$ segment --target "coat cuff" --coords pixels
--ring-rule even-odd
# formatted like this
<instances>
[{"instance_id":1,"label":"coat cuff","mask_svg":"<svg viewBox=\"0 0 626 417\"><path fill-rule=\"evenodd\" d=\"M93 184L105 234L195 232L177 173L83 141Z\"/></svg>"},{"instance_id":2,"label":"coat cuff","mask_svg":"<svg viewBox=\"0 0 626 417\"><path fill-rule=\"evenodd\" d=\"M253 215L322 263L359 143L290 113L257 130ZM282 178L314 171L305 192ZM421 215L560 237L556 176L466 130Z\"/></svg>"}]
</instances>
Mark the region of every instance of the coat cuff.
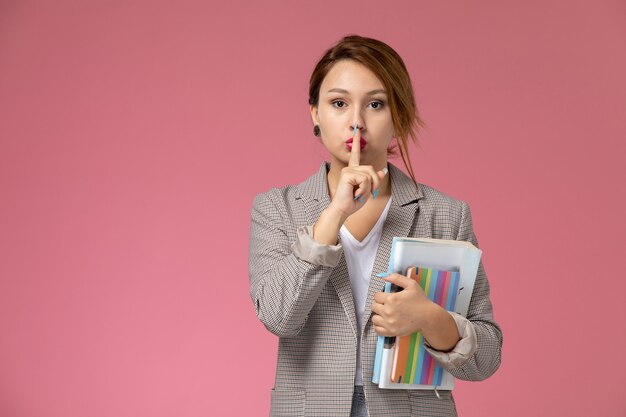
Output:
<instances>
[{"instance_id":1,"label":"coat cuff","mask_svg":"<svg viewBox=\"0 0 626 417\"><path fill-rule=\"evenodd\" d=\"M458 332L461 338L457 343L452 350L448 352L444 352L433 349L425 340L424 347L442 367L447 370L451 370L459 367L469 360L474 354L477 348L477 336L473 325L468 319L457 313L453 312L448 312L455 321Z\"/></svg>"},{"instance_id":2,"label":"coat cuff","mask_svg":"<svg viewBox=\"0 0 626 417\"><path fill-rule=\"evenodd\" d=\"M315 265L334 267L338 264L343 253L343 249L341 244L333 245L327 245L321 244L313 239L313 226L308 226L298 227L296 240L291 247L293 254L300 259Z\"/></svg>"}]
</instances>

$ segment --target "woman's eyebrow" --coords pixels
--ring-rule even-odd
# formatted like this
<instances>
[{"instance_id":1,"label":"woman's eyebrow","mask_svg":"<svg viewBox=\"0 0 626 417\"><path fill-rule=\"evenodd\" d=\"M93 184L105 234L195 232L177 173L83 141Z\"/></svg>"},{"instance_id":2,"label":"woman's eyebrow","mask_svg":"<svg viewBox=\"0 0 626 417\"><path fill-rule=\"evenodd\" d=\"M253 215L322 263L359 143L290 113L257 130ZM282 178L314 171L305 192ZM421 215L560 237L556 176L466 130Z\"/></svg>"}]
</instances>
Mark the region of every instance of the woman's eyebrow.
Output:
<instances>
[{"instance_id":1,"label":"woman's eyebrow","mask_svg":"<svg viewBox=\"0 0 626 417\"><path fill-rule=\"evenodd\" d=\"M334 88L329 90L328 89L328 93L335 92L345 94L349 94L349 91L344 89L338 88ZM386 94L386 91L383 89L375 89L377 90L372 90L366 93L366 95L374 95L380 93Z\"/></svg>"}]
</instances>

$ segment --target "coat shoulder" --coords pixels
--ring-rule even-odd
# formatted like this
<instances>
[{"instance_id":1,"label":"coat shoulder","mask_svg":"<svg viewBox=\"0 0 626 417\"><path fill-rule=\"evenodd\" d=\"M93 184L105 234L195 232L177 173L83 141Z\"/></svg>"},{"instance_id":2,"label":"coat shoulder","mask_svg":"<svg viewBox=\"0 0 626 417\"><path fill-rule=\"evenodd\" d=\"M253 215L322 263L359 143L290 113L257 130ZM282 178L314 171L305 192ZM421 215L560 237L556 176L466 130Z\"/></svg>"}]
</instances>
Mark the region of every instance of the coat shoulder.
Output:
<instances>
[{"instance_id":1,"label":"coat shoulder","mask_svg":"<svg viewBox=\"0 0 626 417\"><path fill-rule=\"evenodd\" d=\"M304 199L307 204L318 204L311 201L324 202L328 199L328 193L326 181L326 165L323 163L318 171L300 183L290 184L278 187L274 187L255 196L252 204L253 210L258 209L270 209L281 214L281 216L288 216L299 217L304 206L297 201Z\"/></svg>"},{"instance_id":2,"label":"coat shoulder","mask_svg":"<svg viewBox=\"0 0 626 417\"><path fill-rule=\"evenodd\" d=\"M286 185L281 187L274 187L266 191L261 192L255 195L253 202L253 207L259 207L265 205L270 204L276 207L284 206L286 201L289 201L290 199L294 199L296 185Z\"/></svg>"},{"instance_id":3,"label":"coat shoulder","mask_svg":"<svg viewBox=\"0 0 626 417\"><path fill-rule=\"evenodd\" d=\"M425 184L420 183L419 186L423 193L423 197L420 201L420 206L425 209L454 212L460 215L467 203L459 199L453 197Z\"/></svg>"},{"instance_id":4,"label":"coat shoulder","mask_svg":"<svg viewBox=\"0 0 626 417\"><path fill-rule=\"evenodd\" d=\"M462 200L455 198L432 187L419 183L423 196L419 201L420 216L429 224L429 228L432 232L433 237L437 238L452 239L456 239L459 235L462 223L465 221L469 210L467 203Z\"/></svg>"}]
</instances>

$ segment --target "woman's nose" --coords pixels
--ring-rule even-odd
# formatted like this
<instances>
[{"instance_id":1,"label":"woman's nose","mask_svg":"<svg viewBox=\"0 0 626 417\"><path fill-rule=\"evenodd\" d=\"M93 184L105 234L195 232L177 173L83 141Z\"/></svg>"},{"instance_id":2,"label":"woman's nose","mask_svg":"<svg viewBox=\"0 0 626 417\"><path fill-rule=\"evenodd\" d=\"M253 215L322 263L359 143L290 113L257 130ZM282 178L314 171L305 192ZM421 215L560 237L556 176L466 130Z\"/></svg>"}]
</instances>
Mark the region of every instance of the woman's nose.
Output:
<instances>
[{"instance_id":1,"label":"woman's nose","mask_svg":"<svg viewBox=\"0 0 626 417\"><path fill-rule=\"evenodd\" d=\"M362 131L365 130L365 125L363 119L359 116L360 117L355 117L350 127L351 130L354 130L355 126Z\"/></svg>"}]
</instances>

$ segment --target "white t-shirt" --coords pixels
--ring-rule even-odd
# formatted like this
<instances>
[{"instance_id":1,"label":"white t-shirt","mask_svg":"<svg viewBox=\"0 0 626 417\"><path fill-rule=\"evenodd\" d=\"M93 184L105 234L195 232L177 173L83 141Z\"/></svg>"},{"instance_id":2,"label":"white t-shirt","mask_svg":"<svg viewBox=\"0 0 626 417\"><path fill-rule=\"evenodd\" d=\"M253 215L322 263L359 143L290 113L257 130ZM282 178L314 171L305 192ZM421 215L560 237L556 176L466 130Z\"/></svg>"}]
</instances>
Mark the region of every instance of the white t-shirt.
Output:
<instances>
[{"instance_id":1,"label":"white t-shirt","mask_svg":"<svg viewBox=\"0 0 626 417\"><path fill-rule=\"evenodd\" d=\"M360 242L355 238L352 235L344 225L340 229L340 235L349 275L354 302L359 336L357 347L357 361L355 381L355 385L363 385L362 376L362 372L360 364L360 331L362 327L363 317L370 279L385 220L391 203L391 196L385 208L376 223L366 237Z\"/></svg>"}]
</instances>

